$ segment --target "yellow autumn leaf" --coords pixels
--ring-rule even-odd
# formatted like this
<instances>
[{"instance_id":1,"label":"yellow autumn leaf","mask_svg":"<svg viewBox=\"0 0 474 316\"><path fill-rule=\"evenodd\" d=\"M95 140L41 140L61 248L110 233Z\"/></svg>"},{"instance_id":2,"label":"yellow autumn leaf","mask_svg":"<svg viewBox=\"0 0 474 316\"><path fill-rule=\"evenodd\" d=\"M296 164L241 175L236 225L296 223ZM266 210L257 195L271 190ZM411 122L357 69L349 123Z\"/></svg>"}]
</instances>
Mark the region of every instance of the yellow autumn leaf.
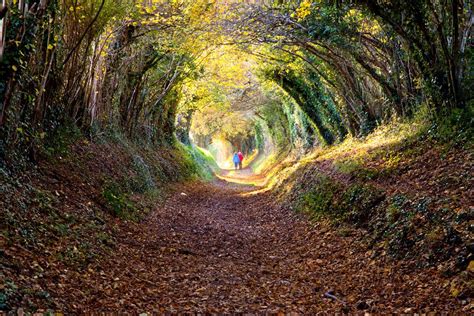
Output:
<instances>
[{"instance_id":1,"label":"yellow autumn leaf","mask_svg":"<svg viewBox=\"0 0 474 316\"><path fill-rule=\"evenodd\" d=\"M471 272L474 272L474 260L471 260L468 266L467 270Z\"/></svg>"},{"instance_id":2,"label":"yellow autumn leaf","mask_svg":"<svg viewBox=\"0 0 474 316\"><path fill-rule=\"evenodd\" d=\"M307 0L303 0L300 5L299 8L296 9L296 15L298 19L298 20L302 20L306 17L311 13L311 5L312 5L311 1Z\"/></svg>"},{"instance_id":3,"label":"yellow autumn leaf","mask_svg":"<svg viewBox=\"0 0 474 316\"><path fill-rule=\"evenodd\" d=\"M11 66L12 69L14 69L12 70L16 72L18 70L16 66L14 65Z\"/></svg>"}]
</instances>

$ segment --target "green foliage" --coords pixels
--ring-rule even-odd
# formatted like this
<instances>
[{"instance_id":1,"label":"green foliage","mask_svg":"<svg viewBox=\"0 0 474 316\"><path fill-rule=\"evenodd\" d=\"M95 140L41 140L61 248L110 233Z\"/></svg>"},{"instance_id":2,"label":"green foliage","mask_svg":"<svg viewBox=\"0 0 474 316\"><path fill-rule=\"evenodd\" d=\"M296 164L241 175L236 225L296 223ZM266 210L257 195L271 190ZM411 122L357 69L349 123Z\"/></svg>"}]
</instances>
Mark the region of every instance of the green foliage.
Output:
<instances>
[{"instance_id":1,"label":"green foliage","mask_svg":"<svg viewBox=\"0 0 474 316\"><path fill-rule=\"evenodd\" d=\"M17 295L18 290L18 286L12 281L7 279L5 280L4 280L2 285L2 289L0 292L0 310L7 310L13 307L9 305L11 304L10 300Z\"/></svg>"},{"instance_id":2,"label":"green foliage","mask_svg":"<svg viewBox=\"0 0 474 316\"><path fill-rule=\"evenodd\" d=\"M263 150L265 144L264 141L264 136L262 124L261 122L257 121L255 125L255 137L256 149L261 150Z\"/></svg>"},{"instance_id":3,"label":"green foliage","mask_svg":"<svg viewBox=\"0 0 474 316\"><path fill-rule=\"evenodd\" d=\"M50 2L45 10L33 6L30 11L17 7L25 5L24 1L8 7L5 51L0 62L0 161L13 160L13 150L35 158L39 148L50 154L65 152L61 128L68 128L70 121L87 134L92 127L97 134L111 127L135 139L151 139L154 143L171 144L174 140L174 122L179 96L178 87L184 79L193 77L198 70L195 63L205 46L204 42L194 36L194 29L201 29L210 22L209 17L215 14L214 8L206 3L180 3L172 1L154 1L141 4L128 0L109 1L97 0L72 1L68 0L61 2ZM42 139L52 140L48 145L43 144ZM60 143L53 142L58 138Z\"/></svg>"},{"instance_id":4,"label":"green foliage","mask_svg":"<svg viewBox=\"0 0 474 316\"><path fill-rule=\"evenodd\" d=\"M356 183L347 188L344 192L341 197L340 203L338 203L338 208L341 209L345 220L355 224L366 224L376 207L378 207L385 197L382 191L370 185Z\"/></svg>"},{"instance_id":5,"label":"green foliage","mask_svg":"<svg viewBox=\"0 0 474 316\"><path fill-rule=\"evenodd\" d=\"M455 145L472 144L474 137L474 104L464 109L457 109L446 111L444 115L438 115L428 130L427 135L443 143Z\"/></svg>"},{"instance_id":6,"label":"green foliage","mask_svg":"<svg viewBox=\"0 0 474 316\"><path fill-rule=\"evenodd\" d=\"M403 195L394 195L396 196L392 197L391 203L387 206L386 212L386 216L389 223L392 224L399 220L400 218L403 214L404 213L403 208L404 204L407 202L407 198Z\"/></svg>"},{"instance_id":7,"label":"green foliage","mask_svg":"<svg viewBox=\"0 0 474 316\"><path fill-rule=\"evenodd\" d=\"M151 191L156 189L156 184L154 180L149 167L141 156L137 154L132 156L133 163L132 161L133 168L136 172L136 176L131 179L129 183L132 191L138 193L143 193Z\"/></svg>"},{"instance_id":8,"label":"green foliage","mask_svg":"<svg viewBox=\"0 0 474 316\"><path fill-rule=\"evenodd\" d=\"M327 218L336 223L346 222L355 225L366 225L370 219L371 214L379 207L384 198L384 194L372 186L355 183L347 187L345 187L328 177L324 176L318 176L309 190L302 194L297 204L297 209L308 214L315 219Z\"/></svg>"},{"instance_id":9,"label":"green foliage","mask_svg":"<svg viewBox=\"0 0 474 316\"><path fill-rule=\"evenodd\" d=\"M297 209L304 212L316 220L326 217L333 219L340 217L339 210L335 208L333 204L335 197L340 189L336 183L329 178L320 176L318 178L316 183L309 191L302 195L297 205Z\"/></svg>"},{"instance_id":10,"label":"green foliage","mask_svg":"<svg viewBox=\"0 0 474 316\"><path fill-rule=\"evenodd\" d=\"M182 146L183 156L183 170L189 177L193 177L206 180L210 180L214 179L214 172L219 169L212 155L201 148L194 145L188 146Z\"/></svg>"},{"instance_id":11,"label":"green foliage","mask_svg":"<svg viewBox=\"0 0 474 316\"><path fill-rule=\"evenodd\" d=\"M67 155L70 149L70 146L76 142L83 137L83 135L79 128L74 124L70 123L66 123L60 125L45 139L44 148L45 153L50 157Z\"/></svg>"},{"instance_id":12,"label":"green foliage","mask_svg":"<svg viewBox=\"0 0 474 316\"><path fill-rule=\"evenodd\" d=\"M261 109L261 115L266 119L261 123L266 125L268 133L267 137L270 137L275 146L280 149L284 149L288 148L293 145L291 135L291 124L288 119L288 115L284 112L285 106L277 103L270 103Z\"/></svg>"},{"instance_id":13,"label":"green foliage","mask_svg":"<svg viewBox=\"0 0 474 316\"><path fill-rule=\"evenodd\" d=\"M270 79L275 81L285 91L293 98L300 108L314 125L324 143L331 145L336 141L336 135L338 134L339 139L343 139L347 132L342 124L340 116L334 105L332 104L332 100L328 98L322 86L313 72L305 72L304 70L297 74L293 70L287 69L274 69L270 68L265 70L265 76Z\"/></svg>"},{"instance_id":14,"label":"green foliage","mask_svg":"<svg viewBox=\"0 0 474 316\"><path fill-rule=\"evenodd\" d=\"M128 194L124 193L122 188L116 183L110 182L103 187L102 195L111 209L112 209L114 215L122 219L137 220L139 219L139 215L135 205L129 198Z\"/></svg>"},{"instance_id":15,"label":"green foliage","mask_svg":"<svg viewBox=\"0 0 474 316\"><path fill-rule=\"evenodd\" d=\"M352 175L360 180L371 180L375 179L380 176L390 174L396 170L396 161L398 161L402 158L398 157L394 159L387 159L387 163L381 171L375 168L369 168L364 166L362 159L348 158L350 159L341 159L334 162L335 167L338 171L343 173Z\"/></svg>"},{"instance_id":16,"label":"green foliage","mask_svg":"<svg viewBox=\"0 0 474 316\"><path fill-rule=\"evenodd\" d=\"M392 115L400 117L410 116L418 104L425 104L441 118L432 128L439 137L448 139L453 134L460 144L473 138L467 127L472 125L472 96L470 92L472 52L467 29L468 5L464 0L454 7L442 2L432 3L426 0L390 2L364 1L356 2L310 1L273 2L269 5L214 1L151 1L140 3L129 0L108 1L96 0L68 1L48 3L47 9L25 14L16 4L9 9L5 53L0 63L0 90L1 126L0 161L18 161L11 152L15 150L36 160L38 149L46 148L45 152L63 154L67 145L60 137L71 121L85 134L113 128L138 142L173 145L176 113L195 112L178 131L180 139L187 142L191 124L200 146L206 146L214 136L221 136L239 146L253 150L257 117L267 109L281 107L282 111L263 116L269 129L268 136L277 147L309 148L320 138L319 143L334 144L349 134L363 137ZM286 92L285 99L255 74L262 67L267 77ZM467 112L442 112L454 108L468 108ZM246 45L221 45L236 42Z\"/></svg>"},{"instance_id":17,"label":"green foliage","mask_svg":"<svg viewBox=\"0 0 474 316\"><path fill-rule=\"evenodd\" d=\"M347 174L351 174L361 169L363 167L362 166L361 162L353 159L346 159L342 160L339 160L335 162L335 166L338 171Z\"/></svg>"}]
</instances>

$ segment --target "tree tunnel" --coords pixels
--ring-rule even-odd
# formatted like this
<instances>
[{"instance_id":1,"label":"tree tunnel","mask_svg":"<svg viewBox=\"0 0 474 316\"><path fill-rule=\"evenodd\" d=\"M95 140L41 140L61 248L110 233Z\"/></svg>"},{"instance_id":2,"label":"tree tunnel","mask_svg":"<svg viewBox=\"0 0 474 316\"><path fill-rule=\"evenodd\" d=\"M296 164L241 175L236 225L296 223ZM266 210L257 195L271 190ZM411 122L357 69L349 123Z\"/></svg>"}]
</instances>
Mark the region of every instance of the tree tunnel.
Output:
<instances>
[{"instance_id":1,"label":"tree tunnel","mask_svg":"<svg viewBox=\"0 0 474 316\"><path fill-rule=\"evenodd\" d=\"M280 78L267 76L269 65L263 65L257 57L236 46L218 48L209 55L207 64L202 70L200 76L185 83L182 90L182 96L176 116L176 136L182 143L199 147L208 151L214 158L221 169L230 169L232 165L232 157L235 152L241 151L245 157L246 166L256 170L264 169L265 165L276 164L281 157L301 153L317 144L332 144L335 140L335 136L321 126L315 116L316 106L324 106L319 104L307 103L304 99L309 95L293 95L281 82ZM327 137L332 137L329 142Z\"/></svg>"},{"instance_id":2,"label":"tree tunnel","mask_svg":"<svg viewBox=\"0 0 474 316\"><path fill-rule=\"evenodd\" d=\"M468 69L471 46L472 11L464 0L452 5L427 1L398 1L396 6L381 7L381 1L209 1L126 0L110 1L99 0L69 1L8 1L0 8L0 161L14 161L15 151L36 160L39 151L66 125L73 125L92 138L97 135L118 133L137 142L158 146L175 146L177 139L186 145L192 144L209 149L220 163L228 160L229 152L242 149L248 156L255 152L268 158L302 152L311 147L331 145L342 140L348 135L355 137L365 136L380 124L394 118L410 116L421 106L428 107L430 113L441 114L445 111L465 107L472 99L472 76ZM439 12L450 12L451 17L439 16Z\"/></svg>"},{"instance_id":3,"label":"tree tunnel","mask_svg":"<svg viewBox=\"0 0 474 316\"><path fill-rule=\"evenodd\" d=\"M167 314L403 314L445 312L474 315L474 246L472 242L474 193L474 19L473 0L0 0L0 315L131 313L138 315ZM232 160L240 150L244 156L242 168Z\"/></svg>"}]
</instances>

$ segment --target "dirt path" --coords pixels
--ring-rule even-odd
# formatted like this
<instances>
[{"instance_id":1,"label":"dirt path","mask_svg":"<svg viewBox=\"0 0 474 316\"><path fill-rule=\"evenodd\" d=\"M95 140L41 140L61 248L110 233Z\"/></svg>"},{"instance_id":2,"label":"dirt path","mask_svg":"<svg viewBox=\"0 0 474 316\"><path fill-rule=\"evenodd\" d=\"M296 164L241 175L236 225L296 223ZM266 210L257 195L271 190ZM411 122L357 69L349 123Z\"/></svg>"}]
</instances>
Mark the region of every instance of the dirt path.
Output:
<instances>
[{"instance_id":1,"label":"dirt path","mask_svg":"<svg viewBox=\"0 0 474 316\"><path fill-rule=\"evenodd\" d=\"M58 302L58 308L75 312L83 311L172 312L295 312L302 313L354 311L361 309L374 312L399 311L403 312L456 310L461 306L449 297L449 288L445 288L435 270L416 271L370 258L371 254L356 246L353 237L344 237L323 226L312 226L304 219L290 210L283 210L274 204L274 198L267 194L241 195L250 188L218 182L213 184L191 183L179 187L177 192L162 206L152 213L146 221L122 232L118 240L118 250L108 258L96 263L83 273L77 273L56 290L56 295L65 294L62 302ZM329 291L348 304L323 297Z\"/></svg>"},{"instance_id":2,"label":"dirt path","mask_svg":"<svg viewBox=\"0 0 474 316\"><path fill-rule=\"evenodd\" d=\"M247 189L248 191L251 187L260 187L265 185L267 181L266 175L259 174L255 174L249 166L240 170L230 169L221 169L218 175L217 175L219 179L224 180L229 185L234 183L247 185L249 187L247 188L244 186L239 187L243 190Z\"/></svg>"}]
</instances>

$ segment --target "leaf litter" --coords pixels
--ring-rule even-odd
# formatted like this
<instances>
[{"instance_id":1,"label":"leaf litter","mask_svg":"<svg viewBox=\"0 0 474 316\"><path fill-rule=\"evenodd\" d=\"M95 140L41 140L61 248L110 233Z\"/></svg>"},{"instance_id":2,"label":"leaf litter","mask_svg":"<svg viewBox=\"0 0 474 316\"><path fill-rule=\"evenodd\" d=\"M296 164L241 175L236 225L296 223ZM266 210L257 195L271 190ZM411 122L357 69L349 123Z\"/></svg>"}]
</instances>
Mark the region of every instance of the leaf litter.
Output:
<instances>
[{"instance_id":1,"label":"leaf litter","mask_svg":"<svg viewBox=\"0 0 474 316\"><path fill-rule=\"evenodd\" d=\"M50 289L53 296L57 298L57 308L72 312L97 311L157 312L242 313L268 313L289 312L309 314L321 312L433 312L462 310L462 306L450 295L442 276L433 268L417 270L401 261L392 261L385 258L372 258L372 254L354 241L364 231L356 231L350 236L343 237L324 223L313 225L303 216L279 207L270 194L243 195L244 187L231 185L219 180L217 184L197 182L177 185L174 194L142 223L122 225L118 238L117 247L109 256L91 264L86 272L69 273L67 283ZM188 192L184 196L178 192Z\"/></svg>"}]
</instances>

